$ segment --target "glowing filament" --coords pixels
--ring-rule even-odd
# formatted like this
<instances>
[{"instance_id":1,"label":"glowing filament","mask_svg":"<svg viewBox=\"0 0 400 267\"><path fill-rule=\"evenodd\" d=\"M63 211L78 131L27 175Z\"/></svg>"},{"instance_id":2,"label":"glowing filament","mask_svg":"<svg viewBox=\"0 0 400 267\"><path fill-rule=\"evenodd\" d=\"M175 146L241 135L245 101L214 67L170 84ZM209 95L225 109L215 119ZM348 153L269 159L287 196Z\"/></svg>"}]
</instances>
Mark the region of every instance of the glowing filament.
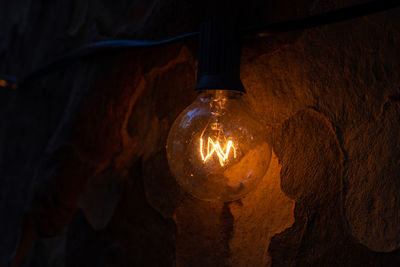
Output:
<instances>
[{"instance_id":1,"label":"glowing filament","mask_svg":"<svg viewBox=\"0 0 400 267\"><path fill-rule=\"evenodd\" d=\"M222 149L220 144L218 140L215 142L209 137L208 136L207 149L207 153L208 154L204 155L203 140L201 136L200 141L200 154L202 158L203 162L206 162L214 153L215 152L219 159L220 165L223 166L228 157L231 149L232 147L234 158L236 158L236 149L232 141L230 139L227 143L225 151Z\"/></svg>"}]
</instances>

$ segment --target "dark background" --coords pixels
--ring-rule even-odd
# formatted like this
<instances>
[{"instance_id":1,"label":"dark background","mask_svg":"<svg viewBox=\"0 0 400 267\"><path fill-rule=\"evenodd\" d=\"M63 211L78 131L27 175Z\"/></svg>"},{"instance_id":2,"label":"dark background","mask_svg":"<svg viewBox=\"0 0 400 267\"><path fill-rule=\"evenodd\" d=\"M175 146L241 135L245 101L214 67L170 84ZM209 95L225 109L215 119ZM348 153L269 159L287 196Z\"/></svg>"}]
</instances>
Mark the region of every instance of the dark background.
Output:
<instances>
[{"instance_id":1,"label":"dark background","mask_svg":"<svg viewBox=\"0 0 400 267\"><path fill-rule=\"evenodd\" d=\"M252 107L270 128L274 152L270 168L259 187L241 200L231 203L204 202L191 197L178 186L168 170L165 152L165 143L170 125L182 109L193 101L197 66L197 39L190 39L164 46L121 52L83 61L39 79L23 90L0 91L0 266L5 266L25 241L29 245L22 266L334 266L400 266L400 260L400 105L400 9L390 11L324 27L281 34L254 36L244 40L241 76ZM217 12L201 1L120 0L82 1L0 0L0 73L21 76L54 58L94 41L117 39L136 39L157 40L192 31L197 31L200 20ZM266 23L335 9L364 1L317 0L285 1L239 1L239 19L242 25Z\"/></svg>"}]
</instances>

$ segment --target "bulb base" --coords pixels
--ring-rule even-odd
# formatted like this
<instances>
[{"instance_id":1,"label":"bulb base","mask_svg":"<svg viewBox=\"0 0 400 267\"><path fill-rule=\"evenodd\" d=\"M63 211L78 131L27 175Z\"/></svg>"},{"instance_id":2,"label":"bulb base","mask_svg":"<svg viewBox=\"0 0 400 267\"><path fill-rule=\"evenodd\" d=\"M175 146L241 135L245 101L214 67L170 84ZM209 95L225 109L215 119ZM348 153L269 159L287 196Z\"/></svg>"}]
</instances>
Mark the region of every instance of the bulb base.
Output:
<instances>
[{"instance_id":1,"label":"bulb base","mask_svg":"<svg viewBox=\"0 0 400 267\"><path fill-rule=\"evenodd\" d=\"M240 66L241 46L240 37L236 23L232 20L222 20L215 19L206 21L201 24L200 34L198 76L197 86L196 86L195 90L231 90L245 92L245 90L240 78Z\"/></svg>"}]
</instances>

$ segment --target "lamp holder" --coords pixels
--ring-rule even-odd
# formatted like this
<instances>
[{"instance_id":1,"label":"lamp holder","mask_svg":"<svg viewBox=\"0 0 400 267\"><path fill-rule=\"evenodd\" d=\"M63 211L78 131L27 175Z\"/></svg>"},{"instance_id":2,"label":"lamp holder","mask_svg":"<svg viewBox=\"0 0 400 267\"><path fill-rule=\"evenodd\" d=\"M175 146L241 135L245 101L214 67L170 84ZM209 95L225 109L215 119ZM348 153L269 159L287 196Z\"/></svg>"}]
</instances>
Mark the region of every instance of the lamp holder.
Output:
<instances>
[{"instance_id":1,"label":"lamp holder","mask_svg":"<svg viewBox=\"0 0 400 267\"><path fill-rule=\"evenodd\" d=\"M240 34L235 22L229 19L212 19L202 23L200 27L198 70L197 79L197 84L195 90L232 90L246 93L240 78L240 67L241 43Z\"/></svg>"}]
</instances>

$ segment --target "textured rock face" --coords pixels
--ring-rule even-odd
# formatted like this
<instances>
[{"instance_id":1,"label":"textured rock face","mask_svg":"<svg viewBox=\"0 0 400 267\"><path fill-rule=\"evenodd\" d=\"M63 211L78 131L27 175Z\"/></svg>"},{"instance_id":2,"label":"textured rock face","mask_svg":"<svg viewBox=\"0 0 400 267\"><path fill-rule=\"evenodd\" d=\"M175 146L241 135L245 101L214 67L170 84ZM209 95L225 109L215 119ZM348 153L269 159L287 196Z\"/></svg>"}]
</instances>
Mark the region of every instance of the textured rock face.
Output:
<instances>
[{"instance_id":1,"label":"textured rock face","mask_svg":"<svg viewBox=\"0 0 400 267\"><path fill-rule=\"evenodd\" d=\"M267 36L244 40L241 75L251 105L272 132L265 140L271 140L274 149L270 168L257 188L238 201L227 203L200 201L184 192L169 173L165 150L167 134L174 119L195 97L197 40L187 40L174 44L111 55L50 75L24 92L11 93L1 92L0 165L0 190L1 215L0 266L5 266L17 243L24 210L32 211L39 234L28 253L23 266L361 266L400 266L400 74L400 10L393 11L310 30ZM53 1L51 5L40 5L40 1L0 1L0 26L6 36L0 43L0 73L23 73L49 59L89 41L117 37L156 39L195 29L201 18L200 4L188 1L131 1L71 2ZM342 1L252 1L243 5L245 25L342 7ZM70 11L55 16L53 8Z\"/></svg>"}]
</instances>

